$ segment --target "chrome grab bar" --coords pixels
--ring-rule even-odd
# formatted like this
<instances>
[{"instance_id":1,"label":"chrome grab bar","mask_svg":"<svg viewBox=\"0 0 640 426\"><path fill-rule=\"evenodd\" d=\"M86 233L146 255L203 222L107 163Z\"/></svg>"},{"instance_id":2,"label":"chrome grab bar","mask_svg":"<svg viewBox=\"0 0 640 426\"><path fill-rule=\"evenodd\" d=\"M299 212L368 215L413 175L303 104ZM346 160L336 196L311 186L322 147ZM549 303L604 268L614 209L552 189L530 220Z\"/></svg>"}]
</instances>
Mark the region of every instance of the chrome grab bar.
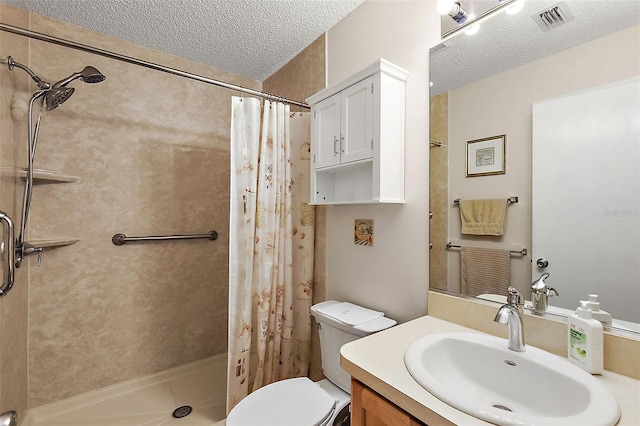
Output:
<instances>
[{"instance_id":1,"label":"chrome grab bar","mask_svg":"<svg viewBox=\"0 0 640 426\"><path fill-rule=\"evenodd\" d=\"M218 238L218 234L214 229L205 234L185 235L156 236L128 237L122 233L118 233L113 236L112 239L113 244L119 246L124 244L128 242L138 242L159 241L176 240L199 239L204 239L215 240Z\"/></svg>"},{"instance_id":2,"label":"chrome grab bar","mask_svg":"<svg viewBox=\"0 0 640 426\"><path fill-rule=\"evenodd\" d=\"M2 281L0 288L0 297L5 296L10 291L13 286L14 282L15 250L14 245L14 221L5 213L0 210L0 221L3 227L2 234L2 240L0 250L2 258L2 270L3 274Z\"/></svg>"},{"instance_id":3,"label":"chrome grab bar","mask_svg":"<svg viewBox=\"0 0 640 426\"><path fill-rule=\"evenodd\" d=\"M518 203L519 201L519 197L517 196L512 196L506 199L508 205ZM459 199L454 199L453 203L454 203L455 206L459 206L460 204L461 199L457 198Z\"/></svg>"}]
</instances>

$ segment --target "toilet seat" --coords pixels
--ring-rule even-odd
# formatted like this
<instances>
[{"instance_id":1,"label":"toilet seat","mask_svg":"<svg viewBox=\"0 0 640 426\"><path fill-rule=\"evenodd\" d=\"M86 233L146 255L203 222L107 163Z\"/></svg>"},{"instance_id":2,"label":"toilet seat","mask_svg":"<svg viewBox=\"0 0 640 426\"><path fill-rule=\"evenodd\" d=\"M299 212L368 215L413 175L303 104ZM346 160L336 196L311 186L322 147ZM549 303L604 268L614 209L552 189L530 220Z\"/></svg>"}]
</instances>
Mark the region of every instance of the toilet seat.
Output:
<instances>
[{"instance_id":1,"label":"toilet seat","mask_svg":"<svg viewBox=\"0 0 640 426\"><path fill-rule=\"evenodd\" d=\"M316 426L323 425L332 415L337 401L316 384L306 377L278 381L259 389L246 397L232 409L226 420L226 426L288 426Z\"/></svg>"}]
</instances>

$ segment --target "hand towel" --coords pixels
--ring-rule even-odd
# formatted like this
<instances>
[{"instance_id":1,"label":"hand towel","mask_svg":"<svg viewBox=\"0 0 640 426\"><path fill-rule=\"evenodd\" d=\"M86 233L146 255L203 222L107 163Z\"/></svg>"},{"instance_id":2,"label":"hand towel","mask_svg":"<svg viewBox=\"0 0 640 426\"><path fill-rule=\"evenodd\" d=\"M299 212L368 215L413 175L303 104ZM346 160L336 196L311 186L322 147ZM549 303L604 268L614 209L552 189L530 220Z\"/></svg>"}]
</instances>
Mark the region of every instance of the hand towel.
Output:
<instances>
[{"instance_id":1,"label":"hand towel","mask_svg":"<svg viewBox=\"0 0 640 426\"><path fill-rule=\"evenodd\" d=\"M462 234L475 235L482 235L497 236L504 235L506 221L507 199L465 200L461 200L459 205L461 218L461 230Z\"/></svg>"},{"instance_id":2,"label":"hand towel","mask_svg":"<svg viewBox=\"0 0 640 426\"><path fill-rule=\"evenodd\" d=\"M508 288L511 282L511 255L509 250L492 249L486 248L461 247L461 289L463 294L474 296L485 293L497 294L505 296L508 294Z\"/></svg>"},{"instance_id":3,"label":"hand towel","mask_svg":"<svg viewBox=\"0 0 640 426\"><path fill-rule=\"evenodd\" d=\"M318 309L318 311L338 320L348 325L356 326L380 317L384 315L384 313L365 308L347 302L343 302L324 308Z\"/></svg>"}]
</instances>

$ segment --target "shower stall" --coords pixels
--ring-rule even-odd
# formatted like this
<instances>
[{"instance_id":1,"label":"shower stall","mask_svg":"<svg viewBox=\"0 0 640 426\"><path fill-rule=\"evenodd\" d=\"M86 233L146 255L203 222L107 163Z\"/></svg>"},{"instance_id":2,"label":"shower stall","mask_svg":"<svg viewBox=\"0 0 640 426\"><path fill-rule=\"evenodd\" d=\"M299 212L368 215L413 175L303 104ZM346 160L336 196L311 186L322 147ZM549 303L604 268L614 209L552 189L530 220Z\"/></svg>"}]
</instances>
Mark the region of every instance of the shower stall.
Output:
<instances>
[{"instance_id":1,"label":"shower stall","mask_svg":"<svg viewBox=\"0 0 640 426\"><path fill-rule=\"evenodd\" d=\"M27 407L36 407L227 352L229 168L229 91L150 69L10 33L0 31L0 57L7 58L0 68L0 153L2 176L0 183L0 209L15 219L16 230L27 224L23 240L44 250L38 262L35 255L24 259L20 268L15 268L15 282L10 294L0 300L3 321L0 341L0 411L15 409L23 417ZM230 78L226 73L150 51L128 43L85 31L82 42L148 58L198 73ZM1 22L71 40L79 39L78 29L0 3ZM139 235L205 234L215 228L219 239L182 240L116 245L111 242L114 234ZM42 110L42 118L29 125L29 100L48 83L66 75L71 76L54 84L37 100L44 100L44 108L33 102L34 115ZM100 81L98 69L109 77L100 84L89 87L68 84L73 80ZM260 89L261 83L233 75L233 80L244 87ZM32 193L26 200L30 213L23 215L23 194ZM73 100L56 107L73 93Z\"/></svg>"},{"instance_id":2,"label":"shower stall","mask_svg":"<svg viewBox=\"0 0 640 426\"><path fill-rule=\"evenodd\" d=\"M202 361L227 359L229 190L230 186L230 99L235 87L260 95L263 83L184 60L37 15L0 3L0 20L4 27L23 28L44 38L0 30L0 96L0 210L15 220L17 243L38 256L23 257L21 267L16 269L10 296L0 298L0 413L14 409L21 418L30 409L72 400L77 396L100 389L112 389L140 378L162 378L166 371L180 370L187 389L194 387L191 378ZM319 78L296 84L295 98L302 99L324 87L323 72L314 73ZM314 49L312 61L324 70L324 50ZM195 236L204 238L163 238L140 242L136 236ZM308 162L308 139L299 143L300 158ZM279 93L287 84L282 78L268 88ZM177 407L174 416L184 416L189 408ZM58 44L54 40L67 40L81 48ZM101 82L90 87L70 82ZM214 390L224 399L224 388ZM57 107L73 94L73 100ZM306 172L296 176L302 183Z\"/></svg>"}]
</instances>

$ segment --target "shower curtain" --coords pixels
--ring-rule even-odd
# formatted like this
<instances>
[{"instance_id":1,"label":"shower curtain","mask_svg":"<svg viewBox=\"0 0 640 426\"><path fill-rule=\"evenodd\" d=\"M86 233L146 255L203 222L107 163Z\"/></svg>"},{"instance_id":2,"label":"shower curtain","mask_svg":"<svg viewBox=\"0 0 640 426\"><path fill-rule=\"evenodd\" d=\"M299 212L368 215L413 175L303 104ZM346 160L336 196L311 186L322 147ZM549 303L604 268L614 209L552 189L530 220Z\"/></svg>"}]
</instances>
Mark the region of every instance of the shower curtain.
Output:
<instances>
[{"instance_id":1,"label":"shower curtain","mask_svg":"<svg viewBox=\"0 0 640 426\"><path fill-rule=\"evenodd\" d=\"M261 111L259 99L233 97L231 125L231 177L229 279L229 350L227 384L227 412L250 392L278 380L307 375L309 362L311 289L313 265L313 246L314 210L308 203L308 185L302 185L308 178L309 113L290 113L288 105L266 101ZM294 142L291 141L291 128L295 130Z\"/></svg>"}]
</instances>

